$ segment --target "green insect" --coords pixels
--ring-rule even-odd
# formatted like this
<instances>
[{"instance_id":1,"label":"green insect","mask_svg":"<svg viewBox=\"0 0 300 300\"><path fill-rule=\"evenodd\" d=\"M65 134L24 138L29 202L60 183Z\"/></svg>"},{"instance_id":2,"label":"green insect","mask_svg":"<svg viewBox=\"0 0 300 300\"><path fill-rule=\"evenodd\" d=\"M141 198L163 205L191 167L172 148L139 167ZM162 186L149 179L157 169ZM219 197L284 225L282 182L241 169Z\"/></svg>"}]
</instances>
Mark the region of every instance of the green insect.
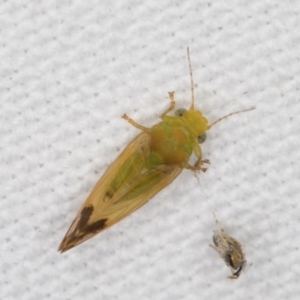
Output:
<instances>
[{"instance_id":1,"label":"green insect","mask_svg":"<svg viewBox=\"0 0 300 300\"><path fill-rule=\"evenodd\" d=\"M175 108L174 92L169 93L170 105L161 116L162 121L150 128L145 127L135 122L125 114L123 118L143 132L133 139L120 155L108 168L96 185L87 199L82 206L61 243L58 250L64 252L85 241L113 225L146 203L156 194L168 185L185 169L205 172L206 168L202 166L210 162L206 159L202 159L202 153L199 143L203 143L206 138L206 131L222 119L242 111L232 113L220 119L209 125L202 113L194 108L194 86L189 53L189 48L187 51L191 81L192 103L189 110L181 109L176 110L174 117L167 114ZM198 159L194 165L189 164L190 157L194 153Z\"/></svg>"}]
</instances>

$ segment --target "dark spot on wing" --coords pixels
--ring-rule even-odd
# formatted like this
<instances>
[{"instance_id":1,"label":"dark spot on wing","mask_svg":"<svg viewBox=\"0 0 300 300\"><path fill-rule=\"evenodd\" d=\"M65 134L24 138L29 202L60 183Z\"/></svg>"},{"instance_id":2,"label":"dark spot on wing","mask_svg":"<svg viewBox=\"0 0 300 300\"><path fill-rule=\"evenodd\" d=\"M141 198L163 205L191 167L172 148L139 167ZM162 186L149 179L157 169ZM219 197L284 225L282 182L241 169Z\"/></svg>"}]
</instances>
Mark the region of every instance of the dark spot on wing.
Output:
<instances>
[{"instance_id":1,"label":"dark spot on wing","mask_svg":"<svg viewBox=\"0 0 300 300\"><path fill-rule=\"evenodd\" d=\"M91 224L88 224L88 222L94 210L94 208L92 205L84 208L83 209L81 213L81 217L80 220L77 225L77 229L84 235L89 233L93 233L101 230L104 229L107 219L101 219Z\"/></svg>"},{"instance_id":2,"label":"dark spot on wing","mask_svg":"<svg viewBox=\"0 0 300 300\"><path fill-rule=\"evenodd\" d=\"M105 228L105 226L107 219L102 219L100 220L95 222L87 226L85 230L87 233L100 231L101 230Z\"/></svg>"},{"instance_id":3,"label":"dark spot on wing","mask_svg":"<svg viewBox=\"0 0 300 300\"><path fill-rule=\"evenodd\" d=\"M77 244L78 244L78 241L84 240L84 238L90 234L95 234L99 231L103 230L105 227L106 221L109 219L102 219L89 225L84 227L77 227L73 234L68 237L68 247L67 247L62 251L65 251L73 247Z\"/></svg>"},{"instance_id":4,"label":"dark spot on wing","mask_svg":"<svg viewBox=\"0 0 300 300\"><path fill-rule=\"evenodd\" d=\"M112 192L108 191L106 191L105 194L105 196L111 199L112 198L114 194Z\"/></svg>"},{"instance_id":5,"label":"dark spot on wing","mask_svg":"<svg viewBox=\"0 0 300 300\"><path fill-rule=\"evenodd\" d=\"M83 230L86 226L91 215L94 209L95 208L91 205L92 206L84 207L81 213L81 216L79 221L77 225L77 228L81 230Z\"/></svg>"},{"instance_id":6,"label":"dark spot on wing","mask_svg":"<svg viewBox=\"0 0 300 300\"><path fill-rule=\"evenodd\" d=\"M101 219L91 224L88 224L90 218L95 208L91 205L83 208L81 212L81 216L73 232L68 237L66 240L63 240L64 244L60 249L62 252L66 251L71 248L89 238L104 229L105 229L106 223L108 219L107 218L103 219Z\"/></svg>"}]
</instances>

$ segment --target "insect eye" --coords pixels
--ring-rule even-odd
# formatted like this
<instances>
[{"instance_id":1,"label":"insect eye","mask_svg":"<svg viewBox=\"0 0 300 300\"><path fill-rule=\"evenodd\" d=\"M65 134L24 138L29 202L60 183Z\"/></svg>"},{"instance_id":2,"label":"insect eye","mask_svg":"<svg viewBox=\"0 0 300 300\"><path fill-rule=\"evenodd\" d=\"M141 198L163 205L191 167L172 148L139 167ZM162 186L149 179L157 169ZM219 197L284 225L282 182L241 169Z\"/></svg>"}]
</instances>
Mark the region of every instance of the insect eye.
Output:
<instances>
[{"instance_id":1,"label":"insect eye","mask_svg":"<svg viewBox=\"0 0 300 300\"><path fill-rule=\"evenodd\" d=\"M182 117L183 115L187 110L183 108L180 108L175 111L175 115L178 116Z\"/></svg>"},{"instance_id":2,"label":"insect eye","mask_svg":"<svg viewBox=\"0 0 300 300\"><path fill-rule=\"evenodd\" d=\"M205 142L207 136L206 133L203 133L203 134L197 137L197 141L198 143L202 143Z\"/></svg>"}]
</instances>

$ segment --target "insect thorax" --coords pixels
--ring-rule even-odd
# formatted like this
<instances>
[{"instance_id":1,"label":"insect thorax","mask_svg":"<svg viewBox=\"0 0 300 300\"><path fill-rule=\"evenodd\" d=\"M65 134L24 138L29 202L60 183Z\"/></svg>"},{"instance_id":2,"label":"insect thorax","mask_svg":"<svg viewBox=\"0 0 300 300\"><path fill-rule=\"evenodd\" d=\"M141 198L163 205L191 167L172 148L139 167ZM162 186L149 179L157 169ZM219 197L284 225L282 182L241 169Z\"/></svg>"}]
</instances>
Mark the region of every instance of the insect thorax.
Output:
<instances>
[{"instance_id":1,"label":"insect thorax","mask_svg":"<svg viewBox=\"0 0 300 300\"><path fill-rule=\"evenodd\" d=\"M195 138L185 126L181 123L177 124L175 122L171 125L165 122L161 122L151 128L150 137L151 135L151 149L150 160L155 164L165 164L170 165L175 164L179 164L187 162L192 153L195 146L196 142Z\"/></svg>"}]
</instances>

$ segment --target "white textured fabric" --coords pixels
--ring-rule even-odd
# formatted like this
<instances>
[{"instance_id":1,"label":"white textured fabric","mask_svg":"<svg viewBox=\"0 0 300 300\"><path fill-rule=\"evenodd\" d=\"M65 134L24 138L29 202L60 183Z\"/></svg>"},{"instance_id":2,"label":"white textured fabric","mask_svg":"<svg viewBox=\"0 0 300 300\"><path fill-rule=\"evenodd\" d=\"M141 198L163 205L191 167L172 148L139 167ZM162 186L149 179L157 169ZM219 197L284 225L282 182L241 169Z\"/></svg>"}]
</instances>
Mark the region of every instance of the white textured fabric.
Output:
<instances>
[{"instance_id":1,"label":"white textured fabric","mask_svg":"<svg viewBox=\"0 0 300 300\"><path fill-rule=\"evenodd\" d=\"M1 161L0 222L1 229L0 299L140 299L231 299L298 299L300 292L300 226L299 222L300 160L300 89L300 1L259 0L197 1L48 1L12 1L0 2L0 108L1 128L0 157ZM120 117L125 113L147 127L159 122L159 114L169 106L168 91L175 91L177 107L189 107L191 96L186 50L188 45L190 49L196 89L196 107L202 111L210 122L230 112L255 106L255 110L228 118L212 128L202 149L204 158L210 159L211 164L206 174L200 174L200 184L191 172L185 171L145 206L102 234L61 255L57 251L58 246L83 202L105 169L139 131ZM243 242L248 262L253 264L237 281L226 279L231 272L210 246L214 224L213 211L230 235Z\"/></svg>"}]
</instances>

